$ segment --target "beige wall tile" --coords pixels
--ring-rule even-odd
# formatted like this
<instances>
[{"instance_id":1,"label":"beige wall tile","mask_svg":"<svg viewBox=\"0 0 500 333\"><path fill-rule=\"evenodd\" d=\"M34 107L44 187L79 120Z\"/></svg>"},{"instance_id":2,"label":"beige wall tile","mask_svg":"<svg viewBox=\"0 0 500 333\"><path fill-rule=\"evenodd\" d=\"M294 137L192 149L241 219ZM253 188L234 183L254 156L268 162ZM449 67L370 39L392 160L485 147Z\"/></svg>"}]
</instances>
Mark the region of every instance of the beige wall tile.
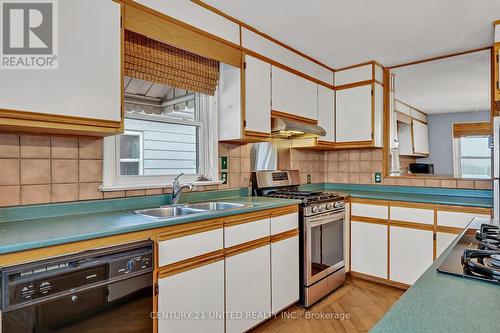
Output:
<instances>
[{"instance_id":1,"label":"beige wall tile","mask_svg":"<svg viewBox=\"0 0 500 333\"><path fill-rule=\"evenodd\" d=\"M159 189L146 189L145 194L146 195L159 195L163 194L163 189L161 188L157 188Z\"/></svg>"},{"instance_id":2,"label":"beige wall tile","mask_svg":"<svg viewBox=\"0 0 500 333\"><path fill-rule=\"evenodd\" d=\"M250 174L248 173L240 173L240 187L249 187L250 185Z\"/></svg>"},{"instance_id":3,"label":"beige wall tile","mask_svg":"<svg viewBox=\"0 0 500 333\"><path fill-rule=\"evenodd\" d=\"M372 160L378 161L382 161L383 159L383 150L381 149L373 149L372 152Z\"/></svg>"},{"instance_id":4,"label":"beige wall tile","mask_svg":"<svg viewBox=\"0 0 500 333\"><path fill-rule=\"evenodd\" d=\"M425 180L423 179L410 179L410 185L413 186L425 186Z\"/></svg>"},{"instance_id":5,"label":"beige wall tile","mask_svg":"<svg viewBox=\"0 0 500 333\"><path fill-rule=\"evenodd\" d=\"M240 172L240 158L229 158L228 163L229 172Z\"/></svg>"},{"instance_id":6,"label":"beige wall tile","mask_svg":"<svg viewBox=\"0 0 500 333\"><path fill-rule=\"evenodd\" d=\"M53 136L51 139L51 157L61 159L78 159L78 138L74 137L68 137Z\"/></svg>"},{"instance_id":7,"label":"beige wall tile","mask_svg":"<svg viewBox=\"0 0 500 333\"><path fill-rule=\"evenodd\" d=\"M239 171L238 173L229 172L228 175L228 184L229 188L235 188L240 187L240 175Z\"/></svg>"},{"instance_id":8,"label":"beige wall tile","mask_svg":"<svg viewBox=\"0 0 500 333\"><path fill-rule=\"evenodd\" d=\"M371 184L372 181L372 177L371 173L360 173L359 176L359 182L362 184Z\"/></svg>"},{"instance_id":9,"label":"beige wall tile","mask_svg":"<svg viewBox=\"0 0 500 333\"><path fill-rule=\"evenodd\" d=\"M102 181L102 160L79 160L79 182L98 182Z\"/></svg>"},{"instance_id":10,"label":"beige wall tile","mask_svg":"<svg viewBox=\"0 0 500 333\"><path fill-rule=\"evenodd\" d=\"M425 186L432 187L440 187L440 180L438 179L425 179Z\"/></svg>"},{"instance_id":11,"label":"beige wall tile","mask_svg":"<svg viewBox=\"0 0 500 333\"><path fill-rule=\"evenodd\" d=\"M20 200L20 186L0 186L0 207L11 206L20 205L21 201Z\"/></svg>"},{"instance_id":12,"label":"beige wall tile","mask_svg":"<svg viewBox=\"0 0 500 333\"><path fill-rule=\"evenodd\" d=\"M372 159L372 150L370 149L360 150L360 160L363 161L371 161Z\"/></svg>"},{"instance_id":13,"label":"beige wall tile","mask_svg":"<svg viewBox=\"0 0 500 333\"><path fill-rule=\"evenodd\" d=\"M125 191L126 197L144 196L146 195L146 193L145 189L139 189L135 190L127 190Z\"/></svg>"},{"instance_id":14,"label":"beige wall tile","mask_svg":"<svg viewBox=\"0 0 500 333\"><path fill-rule=\"evenodd\" d=\"M107 192L103 192L103 197L106 199L117 198L121 198L126 196L125 191L105 191ZM161 189L162 194L163 193L163 189Z\"/></svg>"},{"instance_id":15,"label":"beige wall tile","mask_svg":"<svg viewBox=\"0 0 500 333\"><path fill-rule=\"evenodd\" d=\"M349 150L349 154L348 155L349 161L359 161L360 159L360 154L359 150Z\"/></svg>"},{"instance_id":16,"label":"beige wall tile","mask_svg":"<svg viewBox=\"0 0 500 333\"><path fill-rule=\"evenodd\" d=\"M251 148L250 144L245 144L247 145L242 145L240 148L240 157L243 158L250 158L250 148Z\"/></svg>"},{"instance_id":17,"label":"beige wall tile","mask_svg":"<svg viewBox=\"0 0 500 333\"><path fill-rule=\"evenodd\" d=\"M339 161L348 161L349 159L349 151L345 150L341 151L339 151L338 155Z\"/></svg>"},{"instance_id":18,"label":"beige wall tile","mask_svg":"<svg viewBox=\"0 0 500 333\"><path fill-rule=\"evenodd\" d=\"M404 186L410 186L410 179L400 178L398 178L396 182L397 185Z\"/></svg>"},{"instance_id":19,"label":"beige wall tile","mask_svg":"<svg viewBox=\"0 0 500 333\"><path fill-rule=\"evenodd\" d=\"M98 183L80 183L79 186L79 200L103 199L103 193L99 191L99 186L102 184Z\"/></svg>"},{"instance_id":20,"label":"beige wall tile","mask_svg":"<svg viewBox=\"0 0 500 333\"><path fill-rule=\"evenodd\" d=\"M61 183L78 183L78 160L74 159L53 159L52 162L51 172L52 174L52 183L58 184Z\"/></svg>"},{"instance_id":21,"label":"beige wall tile","mask_svg":"<svg viewBox=\"0 0 500 333\"><path fill-rule=\"evenodd\" d=\"M50 173L50 159L21 159L21 184L25 185L44 184L49 184L51 176Z\"/></svg>"},{"instance_id":22,"label":"beige wall tile","mask_svg":"<svg viewBox=\"0 0 500 333\"><path fill-rule=\"evenodd\" d=\"M250 173L251 169L251 162L250 158L241 158L240 161L240 172L249 173Z\"/></svg>"},{"instance_id":23,"label":"beige wall tile","mask_svg":"<svg viewBox=\"0 0 500 333\"><path fill-rule=\"evenodd\" d=\"M349 162L339 162L338 167L338 172L349 172Z\"/></svg>"},{"instance_id":24,"label":"beige wall tile","mask_svg":"<svg viewBox=\"0 0 500 333\"><path fill-rule=\"evenodd\" d=\"M341 183L348 183L349 181L349 173L346 173L340 172L337 174L338 180L338 182Z\"/></svg>"},{"instance_id":25,"label":"beige wall tile","mask_svg":"<svg viewBox=\"0 0 500 333\"><path fill-rule=\"evenodd\" d=\"M353 173L353 172L356 173L360 172L360 162L358 161L349 161L348 170L348 172Z\"/></svg>"},{"instance_id":26,"label":"beige wall tile","mask_svg":"<svg viewBox=\"0 0 500 333\"><path fill-rule=\"evenodd\" d=\"M492 181L488 180L476 180L475 183L475 188L478 189L492 189L493 185Z\"/></svg>"},{"instance_id":27,"label":"beige wall tile","mask_svg":"<svg viewBox=\"0 0 500 333\"><path fill-rule=\"evenodd\" d=\"M103 140L100 138L79 138L79 159L102 159L102 148Z\"/></svg>"},{"instance_id":28,"label":"beige wall tile","mask_svg":"<svg viewBox=\"0 0 500 333\"><path fill-rule=\"evenodd\" d=\"M46 203L51 201L51 185L26 185L21 187L21 203L24 205L33 204L37 204Z\"/></svg>"},{"instance_id":29,"label":"beige wall tile","mask_svg":"<svg viewBox=\"0 0 500 333\"><path fill-rule=\"evenodd\" d=\"M20 139L21 149L21 158L50 158L50 136L34 135L21 135Z\"/></svg>"},{"instance_id":30,"label":"beige wall tile","mask_svg":"<svg viewBox=\"0 0 500 333\"><path fill-rule=\"evenodd\" d=\"M78 183L70 183L68 184L53 184L51 191L51 202L59 202L78 201Z\"/></svg>"},{"instance_id":31,"label":"beige wall tile","mask_svg":"<svg viewBox=\"0 0 500 333\"><path fill-rule=\"evenodd\" d=\"M360 178L359 173L349 173L349 177L348 179L349 183L355 184L359 184L360 180Z\"/></svg>"},{"instance_id":32,"label":"beige wall tile","mask_svg":"<svg viewBox=\"0 0 500 333\"><path fill-rule=\"evenodd\" d=\"M361 172L370 173L371 171L371 161L360 161L359 167L360 171Z\"/></svg>"},{"instance_id":33,"label":"beige wall tile","mask_svg":"<svg viewBox=\"0 0 500 333\"><path fill-rule=\"evenodd\" d=\"M474 188L474 181L472 180L458 180L457 183L457 188L472 189Z\"/></svg>"},{"instance_id":34,"label":"beige wall tile","mask_svg":"<svg viewBox=\"0 0 500 333\"><path fill-rule=\"evenodd\" d=\"M20 163L19 159L0 159L0 185L20 185Z\"/></svg>"},{"instance_id":35,"label":"beige wall tile","mask_svg":"<svg viewBox=\"0 0 500 333\"><path fill-rule=\"evenodd\" d=\"M397 179L395 178L389 178L385 177L384 179L383 177L383 184L386 185L397 185Z\"/></svg>"},{"instance_id":36,"label":"beige wall tile","mask_svg":"<svg viewBox=\"0 0 500 333\"><path fill-rule=\"evenodd\" d=\"M15 158L20 156L20 143L19 145L20 140L19 135L15 134L7 133L0 133L0 158Z\"/></svg>"},{"instance_id":37,"label":"beige wall tile","mask_svg":"<svg viewBox=\"0 0 500 333\"><path fill-rule=\"evenodd\" d=\"M372 168L371 171L374 172L383 172L383 161L372 161L371 164Z\"/></svg>"},{"instance_id":38,"label":"beige wall tile","mask_svg":"<svg viewBox=\"0 0 500 333\"><path fill-rule=\"evenodd\" d=\"M239 145L230 145L229 147L228 145L229 156L231 157L235 157L239 158L241 155L241 150Z\"/></svg>"},{"instance_id":39,"label":"beige wall tile","mask_svg":"<svg viewBox=\"0 0 500 333\"><path fill-rule=\"evenodd\" d=\"M443 179L442 181L441 179L440 186L442 187L451 188L455 188L457 187L457 183L456 180L447 180Z\"/></svg>"},{"instance_id":40,"label":"beige wall tile","mask_svg":"<svg viewBox=\"0 0 500 333\"><path fill-rule=\"evenodd\" d=\"M218 152L219 156L229 156L228 145L223 143L219 143L218 148Z\"/></svg>"}]
</instances>

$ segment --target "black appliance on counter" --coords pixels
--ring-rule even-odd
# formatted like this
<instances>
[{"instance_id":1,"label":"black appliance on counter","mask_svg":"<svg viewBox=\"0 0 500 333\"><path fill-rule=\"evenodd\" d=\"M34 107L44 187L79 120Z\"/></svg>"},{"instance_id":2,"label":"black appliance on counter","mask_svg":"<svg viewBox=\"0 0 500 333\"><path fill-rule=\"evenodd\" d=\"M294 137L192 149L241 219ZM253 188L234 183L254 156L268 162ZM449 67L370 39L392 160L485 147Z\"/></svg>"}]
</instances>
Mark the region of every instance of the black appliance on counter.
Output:
<instances>
[{"instance_id":1,"label":"black appliance on counter","mask_svg":"<svg viewBox=\"0 0 500 333\"><path fill-rule=\"evenodd\" d=\"M439 267L437 271L467 278L477 279L489 282L500 284L500 229L497 223L499 222L476 218L470 225L465 232L451 250L448 255Z\"/></svg>"},{"instance_id":2,"label":"black appliance on counter","mask_svg":"<svg viewBox=\"0 0 500 333\"><path fill-rule=\"evenodd\" d=\"M143 241L134 243L87 251L75 254L24 264L1 268L1 333L47 333L52 332L65 333L90 332L101 333L117 332L150 333L153 329L153 321L151 317L153 301L153 241Z\"/></svg>"},{"instance_id":3,"label":"black appliance on counter","mask_svg":"<svg viewBox=\"0 0 500 333\"><path fill-rule=\"evenodd\" d=\"M252 173L253 194L259 196L300 200L303 202L299 206L299 251L297 260L300 260L299 268L300 290L300 304L307 308L335 289L342 285L345 281L344 236L344 226L345 208L344 197L336 193L316 191L299 191L300 177L298 170L290 170L288 171L258 171Z\"/></svg>"},{"instance_id":4,"label":"black appliance on counter","mask_svg":"<svg viewBox=\"0 0 500 333\"><path fill-rule=\"evenodd\" d=\"M434 164L422 163L410 163L409 165L409 169L410 173L429 174L434 174Z\"/></svg>"}]
</instances>

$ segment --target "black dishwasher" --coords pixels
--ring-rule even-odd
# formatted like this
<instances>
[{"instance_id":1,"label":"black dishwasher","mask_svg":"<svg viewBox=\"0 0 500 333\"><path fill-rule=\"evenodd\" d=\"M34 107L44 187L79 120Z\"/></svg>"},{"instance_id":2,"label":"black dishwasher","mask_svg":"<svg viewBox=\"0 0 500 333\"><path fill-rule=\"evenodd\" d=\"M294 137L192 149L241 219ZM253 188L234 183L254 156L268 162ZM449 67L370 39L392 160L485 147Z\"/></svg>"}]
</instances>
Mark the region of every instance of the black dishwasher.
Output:
<instances>
[{"instance_id":1,"label":"black dishwasher","mask_svg":"<svg viewBox=\"0 0 500 333\"><path fill-rule=\"evenodd\" d=\"M65 333L88 332L92 333L127 332L133 333L152 332L154 323L151 317L153 301L153 241L138 242L88 251L20 265L1 268L1 287L2 333L46 333L50 332Z\"/></svg>"}]
</instances>

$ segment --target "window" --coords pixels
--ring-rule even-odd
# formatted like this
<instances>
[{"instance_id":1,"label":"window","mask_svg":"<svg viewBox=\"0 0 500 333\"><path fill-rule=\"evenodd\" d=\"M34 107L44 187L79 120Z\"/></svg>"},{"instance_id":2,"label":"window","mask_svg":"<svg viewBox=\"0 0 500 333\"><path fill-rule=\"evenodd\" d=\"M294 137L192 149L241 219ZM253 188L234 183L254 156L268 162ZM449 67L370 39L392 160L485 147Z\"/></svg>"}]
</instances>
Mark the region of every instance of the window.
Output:
<instances>
[{"instance_id":1,"label":"window","mask_svg":"<svg viewBox=\"0 0 500 333\"><path fill-rule=\"evenodd\" d=\"M491 178L491 151L489 147L489 136L463 136L455 139L455 160L456 166L455 166L457 177L466 178Z\"/></svg>"},{"instance_id":2,"label":"window","mask_svg":"<svg viewBox=\"0 0 500 333\"><path fill-rule=\"evenodd\" d=\"M201 174L213 180L217 180L217 140L216 97L125 76L124 86L125 98L124 134L105 139L104 156L104 177L103 190L168 186L176 175L184 172L183 181L196 181Z\"/></svg>"}]
</instances>

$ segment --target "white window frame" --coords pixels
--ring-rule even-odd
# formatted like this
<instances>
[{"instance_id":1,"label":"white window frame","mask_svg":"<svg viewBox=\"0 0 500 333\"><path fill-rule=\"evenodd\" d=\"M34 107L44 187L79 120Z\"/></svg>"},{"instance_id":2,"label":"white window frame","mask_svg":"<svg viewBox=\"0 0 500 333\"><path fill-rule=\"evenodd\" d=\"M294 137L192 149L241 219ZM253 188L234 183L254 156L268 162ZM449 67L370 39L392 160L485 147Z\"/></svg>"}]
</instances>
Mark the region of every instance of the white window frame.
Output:
<instances>
[{"instance_id":1,"label":"white window frame","mask_svg":"<svg viewBox=\"0 0 500 333\"><path fill-rule=\"evenodd\" d=\"M119 157L119 163L124 162L138 162L139 164L138 168L139 174L139 176L143 176L143 133L142 131L130 130L125 130L123 134L126 135L131 136L135 136L139 138L139 154L140 154L138 159L123 159ZM120 152L118 149L116 153L118 157L119 156L120 156ZM115 145L118 147L119 149L119 145Z\"/></svg>"},{"instance_id":2,"label":"white window frame","mask_svg":"<svg viewBox=\"0 0 500 333\"><path fill-rule=\"evenodd\" d=\"M185 175L180 178L181 183L192 183L196 185L210 185L223 183L218 178L218 93L216 92L214 96L200 95L197 101L198 105L203 105L199 110L199 121L204 125L199 127L199 173L194 175ZM100 187L100 191L111 191L137 189L160 188L171 187L175 175L171 175L151 176L147 175L131 176L120 176L119 154L120 150L118 136L109 136L104 139L103 154L103 183ZM192 125L192 122L188 122L177 119L168 122ZM197 181L200 174L213 180L210 181Z\"/></svg>"},{"instance_id":3,"label":"white window frame","mask_svg":"<svg viewBox=\"0 0 500 333\"><path fill-rule=\"evenodd\" d=\"M471 179L475 179L473 178L467 178L463 177L462 172L462 166L461 168L463 156L461 154L461 137L457 137L459 138L453 138L453 161L454 177L458 178ZM491 156L490 158L484 157L470 157L470 159L487 159L491 160ZM487 176L489 177L475 178L478 179L491 179L492 175ZM493 172L493 170L490 171Z\"/></svg>"}]
</instances>

